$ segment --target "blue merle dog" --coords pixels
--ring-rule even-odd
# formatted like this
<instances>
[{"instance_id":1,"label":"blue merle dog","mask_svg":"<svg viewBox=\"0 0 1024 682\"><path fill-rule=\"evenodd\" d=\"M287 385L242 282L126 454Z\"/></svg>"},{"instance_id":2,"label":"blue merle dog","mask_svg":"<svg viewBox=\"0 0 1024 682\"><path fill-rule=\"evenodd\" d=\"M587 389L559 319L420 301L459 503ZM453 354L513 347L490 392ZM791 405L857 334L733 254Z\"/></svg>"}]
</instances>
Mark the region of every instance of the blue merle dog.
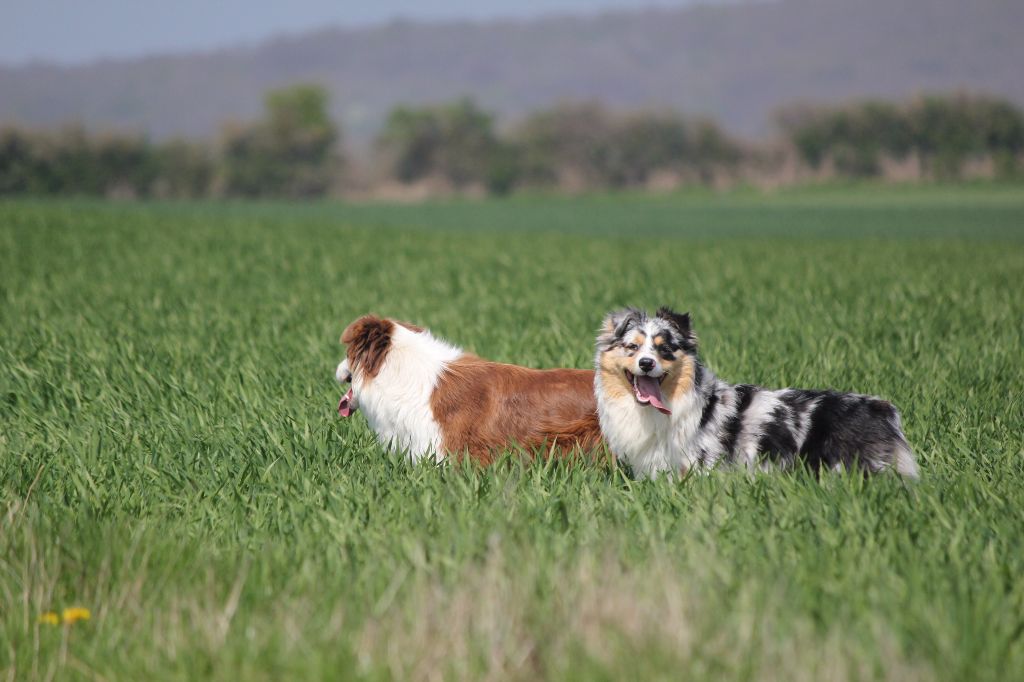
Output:
<instances>
[{"instance_id":1,"label":"blue merle dog","mask_svg":"<svg viewBox=\"0 0 1024 682\"><path fill-rule=\"evenodd\" d=\"M601 429L611 451L641 478L667 472L677 475L722 464L742 466L752 470L792 467L801 461L818 473L821 469L854 470L872 473L890 470L910 479L919 476L914 457L902 432L899 413L891 403L876 397L828 390L768 389L746 384L733 385L719 379L699 361L690 316L661 307L655 316L630 308L608 314L597 339L595 388Z\"/></svg>"}]
</instances>

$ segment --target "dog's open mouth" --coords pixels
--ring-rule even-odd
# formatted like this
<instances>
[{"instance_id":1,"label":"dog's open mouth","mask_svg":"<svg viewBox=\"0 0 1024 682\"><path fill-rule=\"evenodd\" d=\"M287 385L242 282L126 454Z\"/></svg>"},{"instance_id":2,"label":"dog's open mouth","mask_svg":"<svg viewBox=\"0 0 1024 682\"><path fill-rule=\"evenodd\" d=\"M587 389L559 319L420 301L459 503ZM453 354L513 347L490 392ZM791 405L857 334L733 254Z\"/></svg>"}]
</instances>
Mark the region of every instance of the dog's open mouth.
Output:
<instances>
[{"instance_id":1,"label":"dog's open mouth","mask_svg":"<svg viewBox=\"0 0 1024 682\"><path fill-rule=\"evenodd\" d=\"M351 385L353 378L349 365L349 361L345 358L338 366L335 372L335 379L341 384L350 384L349 388L339 401L337 408L338 415L343 418L347 418L356 411L353 389Z\"/></svg>"},{"instance_id":2,"label":"dog's open mouth","mask_svg":"<svg viewBox=\"0 0 1024 682\"><path fill-rule=\"evenodd\" d=\"M351 387L342 397L339 402L337 410L340 417L346 418L356 411L356 408L353 404L353 391Z\"/></svg>"},{"instance_id":3,"label":"dog's open mouth","mask_svg":"<svg viewBox=\"0 0 1024 682\"><path fill-rule=\"evenodd\" d=\"M627 370L625 372L627 380L632 384L636 400L642 404L647 404L654 407L663 414L670 415L671 411L664 403L661 390L661 384L667 375L663 374L662 376L657 378L645 375L635 375Z\"/></svg>"}]
</instances>

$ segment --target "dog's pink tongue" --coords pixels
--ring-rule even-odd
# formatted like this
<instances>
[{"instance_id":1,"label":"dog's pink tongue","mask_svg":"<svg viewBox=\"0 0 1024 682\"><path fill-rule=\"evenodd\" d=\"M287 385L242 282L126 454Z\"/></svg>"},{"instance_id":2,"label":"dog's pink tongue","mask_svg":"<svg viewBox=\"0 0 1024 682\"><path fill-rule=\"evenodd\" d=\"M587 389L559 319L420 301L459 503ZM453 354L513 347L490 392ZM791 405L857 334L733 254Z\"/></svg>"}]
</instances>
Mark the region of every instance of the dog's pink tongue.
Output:
<instances>
[{"instance_id":1,"label":"dog's pink tongue","mask_svg":"<svg viewBox=\"0 0 1024 682\"><path fill-rule=\"evenodd\" d=\"M636 399L640 402L649 404L664 414L671 414L671 411L664 405L659 383L655 378L643 375L636 375L634 378L634 387Z\"/></svg>"},{"instance_id":2,"label":"dog's pink tongue","mask_svg":"<svg viewBox=\"0 0 1024 682\"><path fill-rule=\"evenodd\" d=\"M353 393L352 387L351 389L350 387L346 394L340 399L337 410L340 417L346 418L352 414L353 410L351 404Z\"/></svg>"}]
</instances>

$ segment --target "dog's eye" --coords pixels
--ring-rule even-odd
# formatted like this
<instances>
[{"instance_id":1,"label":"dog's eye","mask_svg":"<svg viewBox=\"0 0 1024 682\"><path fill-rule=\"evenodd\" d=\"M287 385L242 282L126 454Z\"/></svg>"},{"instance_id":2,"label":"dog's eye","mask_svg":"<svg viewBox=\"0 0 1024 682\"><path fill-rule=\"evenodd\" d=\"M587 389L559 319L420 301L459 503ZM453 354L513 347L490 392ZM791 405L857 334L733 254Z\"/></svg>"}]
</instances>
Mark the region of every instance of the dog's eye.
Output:
<instances>
[{"instance_id":1,"label":"dog's eye","mask_svg":"<svg viewBox=\"0 0 1024 682\"><path fill-rule=\"evenodd\" d=\"M625 345L625 349L629 351L635 351L639 349L638 345L634 343L630 343Z\"/></svg>"}]
</instances>

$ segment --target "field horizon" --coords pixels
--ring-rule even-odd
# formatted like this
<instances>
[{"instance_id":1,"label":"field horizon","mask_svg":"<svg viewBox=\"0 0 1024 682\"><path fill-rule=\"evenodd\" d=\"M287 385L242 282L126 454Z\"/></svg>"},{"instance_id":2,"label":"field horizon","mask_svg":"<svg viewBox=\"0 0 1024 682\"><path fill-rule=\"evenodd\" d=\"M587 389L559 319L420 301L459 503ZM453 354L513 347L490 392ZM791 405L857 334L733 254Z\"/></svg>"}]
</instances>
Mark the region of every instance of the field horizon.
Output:
<instances>
[{"instance_id":1,"label":"field horizon","mask_svg":"<svg viewBox=\"0 0 1024 682\"><path fill-rule=\"evenodd\" d=\"M637 678L1024 680L1024 316L1024 186L802 187L768 194L751 191L434 201L411 205L262 202L107 203L89 200L0 200L0 677L7 679L594 679ZM922 475L913 485L891 476L714 473L681 481L635 481L612 462L530 461L511 453L487 469L465 464L409 464L378 446L361 415L339 421L333 373L344 323L367 311L407 319L487 358L537 367L591 367L595 331L606 310L628 304L651 309L663 304L692 312L704 361L726 380L880 394L898 405ZM89 619L59 623L67 608L88 608Z\"/></svg>"}]
</instances>

